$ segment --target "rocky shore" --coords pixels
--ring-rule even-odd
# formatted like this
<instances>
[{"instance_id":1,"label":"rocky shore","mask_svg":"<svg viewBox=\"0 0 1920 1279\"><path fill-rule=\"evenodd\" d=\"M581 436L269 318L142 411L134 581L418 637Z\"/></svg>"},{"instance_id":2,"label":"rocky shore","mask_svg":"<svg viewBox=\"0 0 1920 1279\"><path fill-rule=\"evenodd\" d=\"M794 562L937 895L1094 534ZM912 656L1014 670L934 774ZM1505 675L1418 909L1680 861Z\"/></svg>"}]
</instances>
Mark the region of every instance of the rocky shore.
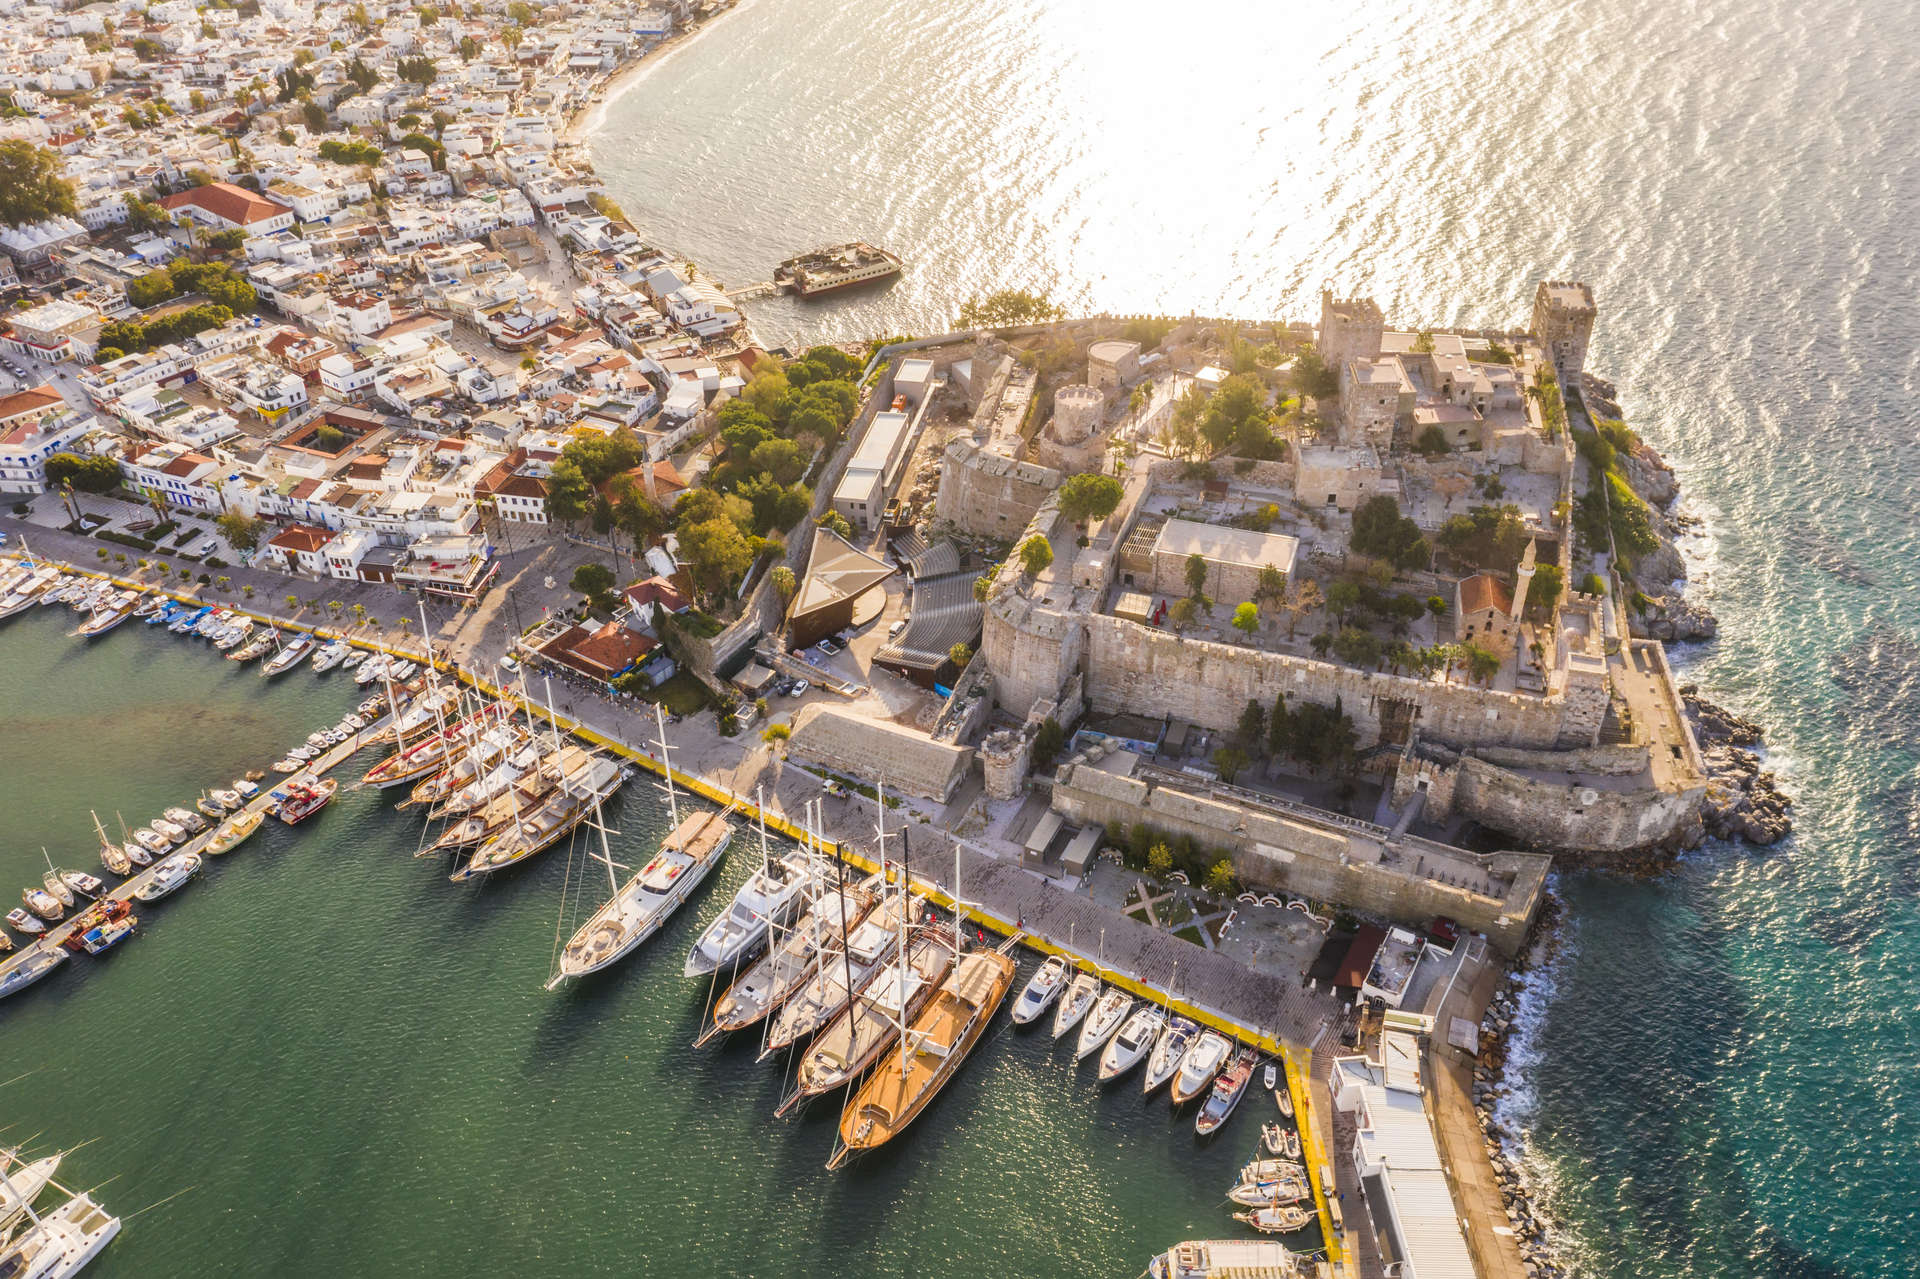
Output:
<instances>
[{"instance_id":1,"label":"rocky shore","mask_svg":"<svg viewBox=\"0 0 1920 1279\"><path fill-rule=\"evenodd\" d=\"M1535 1204L1523 1159L1515 1153L1521 1133L1498 1115L1498 1105L1514 1091L1507 1077L1511 1042L1519 1027L1520 1004L1530 974L1544 970L1558 953L1560 941L1559 923L1562 909L1557 898L1549 894L1535 923L1530 943L1509 967L1479 1026L1480 1051L1473 1071L1472 1102L1480 1122L1487 1150L1529 1279L1552 1279L1567 1273L1551 1242L1549 1221Z\"/></svg>"},{"instance_id":2,"label":"rocky shore","mask_svg":"<svg viewBox=\"0 0 1920 1279\"><path fill-rule=\"evenodd\" d=\"M1779 790L1775 774L1762 768L1759 754L1747 748L1763 744L1764 732L1758 724L1701 698L1697 685L1687 684L1679 689L1687 716L1692 725L1710 775L1701 815L1706 835L1764 847L1773 844L1792 829L1792 799Z\"/></svg>"}]
</instances>

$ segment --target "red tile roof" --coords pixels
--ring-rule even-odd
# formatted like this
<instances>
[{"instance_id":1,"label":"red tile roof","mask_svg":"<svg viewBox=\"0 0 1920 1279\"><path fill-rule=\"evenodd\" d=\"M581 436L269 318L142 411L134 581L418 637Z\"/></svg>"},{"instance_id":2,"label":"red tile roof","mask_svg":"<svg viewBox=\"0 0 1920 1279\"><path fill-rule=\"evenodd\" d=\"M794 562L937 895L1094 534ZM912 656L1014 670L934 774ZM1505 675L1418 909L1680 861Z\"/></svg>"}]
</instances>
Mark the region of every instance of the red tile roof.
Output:
<instances>
[{"instance_id":1,"label":"red tile roof","mask_svg":"<svg viewBox=\"0 0 1920 1279\"><path fill-rule=\"evenodd\" d=\"M160 202L163 208L173 210L190 206L199 208L231 223L243 226L265 221L292 212L289 207L232 184L217 182L166 197Z\"/></svg>"},{"instance_id":2,"label":"red tile roof","mask_svg":"<svg viewBox=\"0 0 1920 1279\"><path fill-rule=\"evenodd\" d=\"M1481 573L1462 580L1459 585L1462 614L1473 614L1490 608L1511 616L1513 604L1511 589L1505 582L1488 574Z\"/></svg>"},{"instance_id":3,"label":"red tile roof","mask_svg":"<svg viewBox=\"0 0 1920 1279\"><path fill-rule=\"evenodd\" d=\"M31 414L38 415L60 407L64 398L50 383L17 391L0 397L0 423Z\"/></svg>"},{"instance_id":4,"label":"red tile roof","mask_svg":"<svg viewBox=\"0 0 1920 1279\"><path fill-rule=\"evenodd\" d=\"M295 523L275 534L268 544L289 554L317 552L333 539L334 533L327 529Z\"/></svg>"}]
</instances>

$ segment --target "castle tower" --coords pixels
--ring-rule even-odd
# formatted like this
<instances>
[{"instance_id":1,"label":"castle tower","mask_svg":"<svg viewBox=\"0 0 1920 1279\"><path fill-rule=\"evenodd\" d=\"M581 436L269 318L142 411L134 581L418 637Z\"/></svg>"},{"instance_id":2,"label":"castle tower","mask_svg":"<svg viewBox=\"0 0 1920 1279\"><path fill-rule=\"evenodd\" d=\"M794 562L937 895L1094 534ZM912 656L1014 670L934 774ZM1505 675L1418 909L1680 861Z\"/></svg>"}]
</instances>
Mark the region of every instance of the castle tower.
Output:
<instances>
[{"instance_id":1,"label":"castle tower","mask_svg":"<svg viewBox=\"0 0 1920 1279\"><path fill-rule=\"evenodd\" d=\"M1589 286L1582 282L1541 281L1537 287L1530 329L1547 352L1562 388L1574 387L1582 373L1597 310Z\"/></svg>"},{"instance_id":2,"label":"castle tower","mask_svg":"<svg viewBox=\"0 0 1920 1279\"><path fill-rule=\"evenodd\" d=\"M1323 288L1321 311L1316 348L1324 363L1338 375L1351 361L1372 358L1380 354L1384 340L1384 315L1372 298L1336 299L1330 290Z\"/></svg>"}]
</instances>

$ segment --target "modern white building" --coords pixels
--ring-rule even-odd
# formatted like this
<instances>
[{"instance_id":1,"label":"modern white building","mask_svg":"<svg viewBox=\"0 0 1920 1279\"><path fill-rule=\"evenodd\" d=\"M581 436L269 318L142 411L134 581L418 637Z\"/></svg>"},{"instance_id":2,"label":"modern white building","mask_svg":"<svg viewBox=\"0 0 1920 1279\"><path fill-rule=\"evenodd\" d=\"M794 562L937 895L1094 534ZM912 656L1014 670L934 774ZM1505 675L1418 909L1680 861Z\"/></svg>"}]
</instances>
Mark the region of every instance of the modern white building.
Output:
<instances>
[{"instance_id":1,"label":"modern white building","mask_svg":"<svg viewBox=\"0 0 1920 1279\"><path fill-rule=\"evenodd\" d=\"M884 411L874 416L844 472L834 494L832 507L857 528L873 528L882 517L887 494L897 479L912 444L914 420L904 412Z\"/></svg>"}]
</instances>

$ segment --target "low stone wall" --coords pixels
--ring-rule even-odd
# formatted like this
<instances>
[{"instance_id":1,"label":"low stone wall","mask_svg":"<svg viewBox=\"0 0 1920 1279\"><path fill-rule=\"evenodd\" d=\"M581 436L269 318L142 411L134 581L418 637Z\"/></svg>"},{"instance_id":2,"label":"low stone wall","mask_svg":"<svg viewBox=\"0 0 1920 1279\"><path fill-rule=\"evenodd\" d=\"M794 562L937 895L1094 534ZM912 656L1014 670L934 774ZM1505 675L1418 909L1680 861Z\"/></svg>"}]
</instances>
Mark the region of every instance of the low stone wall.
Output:
<instances>
[{"instance_id":1,"label":"low stone wall","mask_svg":"<svg viewBox=\"0 0 1920 1279\"><path fill-rule=\"evenodd\" d=\"M794 756L815 761L857 779L944 803L958 789L972 761L973 749L937 742L923 734L886 721L865 718L836 707L813 704L802 708L795 718L789 749Z\"/></svg>"},{"instance_id":2,"label":"low stone wall","mask_svg":"<svg viewBox=\"0 0 1920 1279\"><path fill-rule=\"evenodd\" d=\"M1453 811L1541 848L1570 852L1618 852L1686 842L1698 825L1704 784L1672 793L1649 788L1620 791L1585 786L1576 779L1562 781L1533 778L1468 755L1459 762L1453 788Z\"/></svg>"},{"instance_id":3,"label":"low stone wall","mask_svg":"<svg viewBox=\"0 0 1920 1279\"><path fill-rule=\"evenodd\" d=\"M1623 777L1646 772L1649 766L1649 748L1646 743L1617 745L1604 745L1560 751L1536 751L1513 748L1486 746L1476 747L1472 753L1480 759L1503 768L1540 770Z\"/></svg>"}]
</instances>

